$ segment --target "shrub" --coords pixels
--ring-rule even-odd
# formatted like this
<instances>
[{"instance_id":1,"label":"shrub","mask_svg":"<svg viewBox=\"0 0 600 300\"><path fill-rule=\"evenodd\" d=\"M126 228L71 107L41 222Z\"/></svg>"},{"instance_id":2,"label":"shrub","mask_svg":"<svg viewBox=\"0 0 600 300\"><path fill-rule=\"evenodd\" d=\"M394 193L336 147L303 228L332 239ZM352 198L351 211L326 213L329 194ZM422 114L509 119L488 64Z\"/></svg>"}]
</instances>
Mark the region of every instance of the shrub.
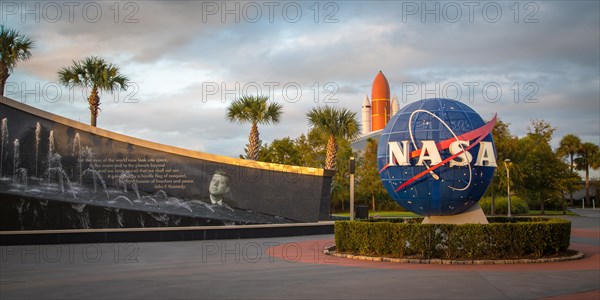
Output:
<instances>
[{"instance_id":1,"label":"shrub","mask_svg":"<svg viewBox=\"0 0 600 300\"><path fill-rule=\"evenodd\" d=\"M554 196L550 198L545 201L545 209L550 210L562 210L563 208L563 201L566 207L566 202L569 199L564 199L561 197L562 195L558 196Z\"/></svg>"},{"instance_id":2,"label":"shrub","mask_svg":"<svg viewBox=\"0 0 600 300\"><path fill-rule=\"evenodd\" d=\"M571 221L555 218L499 218L490 218L490 224L466 224L462 225L442 224L423 224L415 223L413 218L409 222L361 221L336 221L334 227L336 247L340 252L364 255L404 257L427 259L435 258L457 260L535 258L557 255L569 248Z\"/></svg>"},{"instance_id":3,"label":"shrub","mask_svg":"<svg viewBox=\"0 0 600 300\"><path fill-rule=\"evenodd\" d=\"M511 196L511 214L527 214L529 211L529 207L526 201L521 198L517 196ZM507 197L495 197L495 214L505 215L509 212L507 211L508 205L508 201ZM491 197L483 197L479 203L481 207L486 214L491 214Z\"/></svg>"},{"instance_id":4,"label":"shrub","mask_svg":"<svg viewBox=\"0 0 600 300\"><path fill-rule=\"evenodd\" d=\"M547 196L549 197L544 200L544 206L545 210L562 210L563 201L569 201L566 199L562 199L562 194L558 193L554 193ZM530 192L525 199L528 205L531 210L541 210L541 202L539 197L539 193L535 192ZM512 201L512 196L511 199Z\"/></svg>"}]
</instances>

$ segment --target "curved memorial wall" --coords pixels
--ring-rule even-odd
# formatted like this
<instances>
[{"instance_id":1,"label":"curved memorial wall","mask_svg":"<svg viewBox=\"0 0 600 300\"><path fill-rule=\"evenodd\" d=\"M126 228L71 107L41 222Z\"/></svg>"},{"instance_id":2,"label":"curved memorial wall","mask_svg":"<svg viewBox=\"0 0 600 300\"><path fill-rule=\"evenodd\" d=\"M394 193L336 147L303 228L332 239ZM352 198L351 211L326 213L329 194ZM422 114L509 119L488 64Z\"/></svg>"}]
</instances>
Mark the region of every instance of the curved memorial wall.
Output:
<instances>
[{"instance_id":1,"label":"curved memorial wall","mask_svg":"<svg viewBox=\"0 0 600 300\"><path fill-rule=\"evenodd\" d=\"M0 148L0 230L172 226L252 224L298 222L313 222L328 218L330 190L333 172L321 169L257 162L203 153L146 141L94 127L46 112L2 96L0 107L0 118L2 125Z\"/></svg>"}]
</instances>

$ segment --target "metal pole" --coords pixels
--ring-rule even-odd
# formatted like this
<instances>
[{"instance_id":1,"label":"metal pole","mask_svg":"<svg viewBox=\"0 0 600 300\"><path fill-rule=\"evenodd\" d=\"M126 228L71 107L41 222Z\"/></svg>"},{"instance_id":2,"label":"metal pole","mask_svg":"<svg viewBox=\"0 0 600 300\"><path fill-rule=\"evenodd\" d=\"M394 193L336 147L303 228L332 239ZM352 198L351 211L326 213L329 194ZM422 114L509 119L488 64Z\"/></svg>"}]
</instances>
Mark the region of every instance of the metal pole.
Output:
<instances>
[{"instance_id":1,"label":"metal pole","mask_svg":"<svg viewBox=\"0 0 600 300\"><path fill-rule=\"evenodd\" d=\"M506 158L504 162L507 174L507 200L508 208L507 206L508 213L508 217L511 217L511 210L510 191L510 178L508 164L511 160Z\"/></svg>"},{"instance_id":2,"label":"metal pole","mask_svg":"<svg viewBox=\"0 0 600 300\"><path fill-rule=\"evenodd\" d=\"M508 178L507 187L508 212L508 217L511 217L511 203L510 186L510 180L509 171L507 167L507 180Z\"/></svg>"},{"instance_id":3,"label":"metal pole","mask_svg":"<svg viewBox=\"0 0 600 300\"><path fill-rule=\"evenodd\" d=\"M355 165L355 161L354 157L350 157L350 169L349 167L350 174L350 220L354 220L355 218L354 205L354 177Z\"/></svg>"}]
</instances>

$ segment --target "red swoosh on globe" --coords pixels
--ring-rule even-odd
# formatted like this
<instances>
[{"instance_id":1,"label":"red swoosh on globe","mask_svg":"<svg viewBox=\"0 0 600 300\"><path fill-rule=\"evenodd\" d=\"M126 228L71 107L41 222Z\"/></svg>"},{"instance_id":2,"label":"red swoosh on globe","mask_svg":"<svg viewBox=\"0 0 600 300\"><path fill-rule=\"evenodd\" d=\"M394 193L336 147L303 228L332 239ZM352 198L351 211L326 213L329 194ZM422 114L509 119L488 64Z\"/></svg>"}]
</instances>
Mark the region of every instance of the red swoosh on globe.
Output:
<instances>
[{"instance_id":1,"label":"red swoosh on globe","mask_svg":"<svg viewBox=\"0 0 600 300\"><path fill-rule=\"evenodd\" d=\"M462 141L468 141L473 140L477 138L483 134L485 137L492 130L496 122L496 114L493 119L486 124L479 128L456 137ZM449 148L451 143L456 141L456 138L451 138L440 142L436 144L437 150L444 150ZM412 158L420 156L421 152L421 149L418 149L411 152L410 157ZM488 132L484 134L485 130ZM492 123L494 124L489 124Z\"/></svg>"},{"instance_id":2,"label":"red swoosh on globe","mask_svg":"<svg viewBox=\"0 0 600 300\"><path fill-rule=\"evenodd\" d=\"M476 129L459 136L457 138L462 141L469 141L477 138L483 135L484 137L491 132L496 123L497 119L497 114L495 114L492 120L487 123L479 128ZM451 138L437 143L436 146L438 150L444 150L449 148L450 144L456 140L456 138ZM423 149L418 149L410 152L410 158L418 157ZM387 164L378 172L381 173L390 166ZM460 152L456 157L464 152Z\"/></svg>"},{"instance_id":3,"label":"red swoosh on globe","mask_svg":"<svg viewBox=\"0 0 600 300\"><path fill-rule=\"evenodd\" d=\"M497 113L493 118L493 119L481 127L474 130L466 133L458 137L459 140L470 140L476 138L478 139L473 143L463 150L445 159L441 162L425 170L408 180L395 190L397 192L421 177L438 168L469 150L481 142L493 129L496 123L497 119ZM438 150L443 150L449 148L450 144L456 140L455 138L451 138L443 141L436 144ZM411 158L415 157L420 155L421 149L418 149L411 152ZM385 165L380 172L380 173L389 167L389 165Z\"/></svg>"}]
</instances>

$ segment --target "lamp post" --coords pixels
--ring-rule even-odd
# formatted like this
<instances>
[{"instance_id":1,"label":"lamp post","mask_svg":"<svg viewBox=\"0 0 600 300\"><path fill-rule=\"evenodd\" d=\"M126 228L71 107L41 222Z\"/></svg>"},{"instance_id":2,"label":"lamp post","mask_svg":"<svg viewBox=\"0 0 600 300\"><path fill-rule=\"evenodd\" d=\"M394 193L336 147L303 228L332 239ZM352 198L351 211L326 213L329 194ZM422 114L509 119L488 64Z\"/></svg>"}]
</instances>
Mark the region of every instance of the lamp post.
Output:
<instances>
[{"instance_id":1,"label":"lamp post","mask_svg":"<svg viewBox=\"0 0 600 300\"><path fill-rule=\"evenodd\" d=\"M355 215L354 208L354 183L355 163L355 159L354 157L350 157L349 174L350 172L350 220L354 220L355 218L354 213Z\"/></svg>"},{"instance_id":2,"label":"lamp post","mask_svg":"<svg viewBox=\"0 0 600 300\"><path fill-rule=\"evenodd\" d=\"M510 178L508 165L511 161L510 159L506 159L505 158L504 163L506 169L507 177L507 194L508 212L508 217L511 217L511 210L510 191Z\"/></svg>"}]
</instances>

